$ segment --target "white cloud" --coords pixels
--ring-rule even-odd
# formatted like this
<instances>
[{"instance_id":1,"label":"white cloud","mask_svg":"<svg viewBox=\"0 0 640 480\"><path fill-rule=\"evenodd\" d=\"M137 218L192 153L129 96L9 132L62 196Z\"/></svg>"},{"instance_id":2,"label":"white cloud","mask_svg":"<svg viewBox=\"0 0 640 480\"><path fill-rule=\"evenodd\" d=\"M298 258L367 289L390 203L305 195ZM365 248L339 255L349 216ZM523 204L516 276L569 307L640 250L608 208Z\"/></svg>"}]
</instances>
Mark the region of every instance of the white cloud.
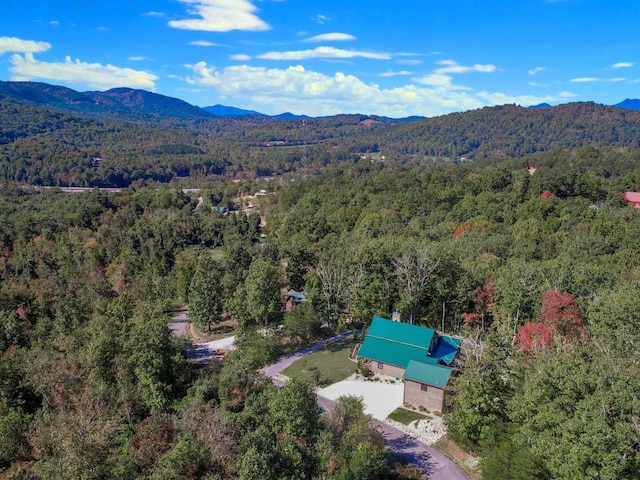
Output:
<instances>
[{"instance_id":1,"label":"white cloud","mask_svg":"<svg viewBox=\"0 0 640 480\"><path fill-rule=\"evenodd\" d=\"M436 77L431 77L428 84L411 83L395 88L383 88L373 83L365 83L354 75L347 75L341 72L330 75L308 70L299 65L281 69L271 69L244 65L227 67L220 70L203 62L189 66L193 73L186 81L192 85L216 89L217 95L231 100L235 103L273 114L289 111L317 116L346 112L373 113L396 117L415 115L435 116L455 111L464 111L498 103L519 103L528 105L559 100L551 96L538 97L534 96L512 97L504 94L483 92L476 94L467 89L451 85L449 77L441 76L439 85Z\"/></svg>"},{"instance_id":2,"label":"white cloud","mask_svg":"<svg viewBox=\"0 0 640 480\"><path fill-rule=\"evenodd\" d=\"M165 13L154 11L150 11L143 14L141 15L146 16L155 17L159 18L167 16L166 15Z\"/></svg>"},{"instance_id":3,"label":"white cloud","mask_svg":"<svg viewBox=\"0 0 640 480\"><path fill-rule=\"evenodd\" d=\"M51 48L51 44L47 42L28 40L24 40L14 37L8 37L4 36L0 38L0 55L10 52L25 53L35 53L47 51Z\"/></svg>"},{"instance_id":4,"label":"white cloud","mask_svg":"<svg viewBox=\"0 0 640 480\"><path fill-rule=\"evenodd\" d=\"M209 47L222 46L222 45L212 42L204 40L195 40L197 41L192 41L187 44L194 46Z\"/></svg>"},{"instance_id":5,"label":"white cloud","mask_svg":"<svg viewBox=\"0 0 640 480\"><path fill-rule=\"evenodd\" d=\"M72 84L80 84L88 86L89 88L106 89L117 87L128 87L155 90L155 83L157 76L147 72L96 63L88 63L78 60L72 61L70 57L66 57L65 62L40 62L35 60L32 53L26 53L22 56L15 53L10 60L12 67L8 68L11 73L11 80L20 81L39 79L43 79Z\"/></svg>"},{"instance_id":6,"label":"white cloud","mask_svg":"<svg viewBox=\"0 0 640 480\"><path fill-rule=\"evenodd\" d=\"M312 19L320 24L325 24L326 22L330 20L328 16L322 14L318 14L314 17L312 17Z\"/></svg>"},{"instance_id":7,"label":"white cloud","mask_svg":"<svg viewBox=\"0 0 640 480\"><path fill-rule=\"evenodd\" d=\"M519 95L513 96L502 93L481 91L476 94L478 98L482 99L487 105L492 105L516 104L525 106L551 102L558 100L557 96L547 95L549 96Z\"/></svg>"},{"instance_id":8,"label":"white cloud","mask_svg":"<svg viewBox=\"0 0 640 480\"><path fill-rule=\"evenodd\" d=\"M611 68L615 69L622 68L629 68L634 66L634 63L630 62L619 62L612 65Z\"/></svg>"},{"instance_id":9,"label":"white cloud","mask_svg":"<svg viewBox=\"0 0 640 480\"><path fill-rule=\"evenodd\" d=\"M620 82L625 80L627 79L619 77L617 78L609 78L587 77L577 77L579 78L574 78L570 80L570 82L579 83L605 82Z\"/></svg>"},{"instance_id":10,"label":"white cloud","mask_svg":"<svg viewBox=\"0 0 640 480\"><path fill-rule=\"evenodd\" d=\"M191 19L169 21L168 25L173 28L190 30L224 32L235 30L252 31L263 31L271 28L268 24L255 15L257 8L250 0L178 0L191 6L187 13L200 17Z\"/></svg>"},{"instance_id":11,"label":"white cloud","mask_svg":"<svg viewBox=\"0 0 640 480\"><path fill-rule=\"evenodd\" d=\"M133 61L141 61L148 60L148 58L143 56L132 56L128 57L128 60Z\"/></svg>"},{"instance_id":12,"label":"white cloud","mask_svg":"<svg viewBox=\"0 0 640 480\"><path fill-rule=\"evenodd\" d=\"M423 61L419 59L400 59L396 60L396 63L406 65L419 65L423 63Z\"/></svg>"},{"instance_id":13,"label":"white cloud","mask_svg":"<svg viewBox=\"0 0 640 480\"><path fill-rule=\"evenodd\" d=\"M49 22L49 25L57 27L60 26L60 22L57 20L53 20Z\"/></svg>"},{"instance_id":14,"label":"white cloud","mask_svg":"<svg viewBox=\"0 0 640 480\"><path fill-rule=\"evenodd\" d=\"M351 41L356 40L356 37L350 34L334 32L330 33L322 34L311 37L304 40L306 42L314 42L335 41Z\"/></svg>"},{"instance_id":15,"label":"white cloud","mask_svg":"<svg viewBox=\"0 0 640 480\"><path fill-rule=\"evenodd\" d=\"M476 64L471 66L463 66L452 60L444 60L435 63L438 65L443 65L443 67L435 69L432 73L414 79L414 81L422 85L445 88L450 91L461 90L472 90L468 87L453 84L453 79L450 74L457 74L474 72L487 73L492 73L498 69L495 65L488 64L484 65L480 64Z\"/></svg>"},{"instance_id":16,"label":"white cloud","mask_svg":"<svg viewBox=\"0 0 640 480\"><path fill-rule=\"evenodd\" d=\"M324 46L313 49L294 51L276 52L269 52L264 54L258 55L258 58L272 60L300 60L314 58L337 58L341 59L352 58L364 58L382 60L390 59L391 55L387 53L381 53L361 51L339 49L327 46Z\"/></svg>"},{"instance_id":17,"label":"white cloud","mask_svg":"<svg viewBox=\"0 0 640 480\"><path fill-rule=\"evenodd\" d=\"M497 70L497 66L490 64L477 64L470 66L463 66L452 60L444 60L435 63L437 64L445 66L434 71L436 74L458 73L480 72L483 73L491 73Z\"/></svg>"},{"instance_id":18,"label":"white cloud","mask_svg":"<svg viewBox=\"0 0 640 480\"><path fill-rule=\"evenodd\" d=\"M547 68L548 67L540 66L536 66L536 67L530 70L528 70L528 74L533 76L542 71L546 70Z\"/></svg>"},{"instance_id":19,"label":"white cloud","mask_svg":"<svg viewBox=\"0 0 640 480\"><path fill-rule=\"evenodd\" d=\"M389 77L402 76L411 75L411 72L406 70L401 70L403 71L388 71L378 74L379 77L383 77L387 78Z\"/></svg>"},{"instance_id":20,"label":"white cloud","mask_svg":"<svg viewBox=\"0 0 640 480\"><path fill-rule=\"evenodd\" d=\"M235 55L230 55L230 57L232 60L239 61L243 61L243 62L251 60L252 57L250 55L242 54L233 54Z\"/></svg>"},{"instance_id":21,"label":"white cloud","mask_svg":"<svg viewBox=\"0 0 640 480\"><path fill-rule=\"evenodd\" d=\"M412 79L416 82L420 84L435 87L440 87L445 88L449 90L471 90L467 87L454 85L451 76L441 74L437 73L433 73Z\"/></svg>"}]
</instances>

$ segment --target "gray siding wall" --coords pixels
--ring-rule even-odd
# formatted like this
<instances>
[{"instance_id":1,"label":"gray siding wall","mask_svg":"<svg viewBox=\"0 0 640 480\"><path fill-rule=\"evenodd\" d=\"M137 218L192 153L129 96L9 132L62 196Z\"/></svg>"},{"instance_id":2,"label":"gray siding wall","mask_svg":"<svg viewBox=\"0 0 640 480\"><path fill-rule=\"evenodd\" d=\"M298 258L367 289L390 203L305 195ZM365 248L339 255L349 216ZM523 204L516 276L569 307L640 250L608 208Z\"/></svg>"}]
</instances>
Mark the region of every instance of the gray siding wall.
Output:
<instances>
[{"instance_id":1,"label":"gray siding wall","mask_svg":"<svg viewBox=\"0 0 640 480\"><path fill-rule=\"evenodd\" d=\"M445 403L445 390L432 386L428 386L426 391L421 390L422 384L420 383L405 379L404 382L404 402L416 408L422 406L429 411L437 411L441 413L444 411Z\"/></svg>"}]
</instances>

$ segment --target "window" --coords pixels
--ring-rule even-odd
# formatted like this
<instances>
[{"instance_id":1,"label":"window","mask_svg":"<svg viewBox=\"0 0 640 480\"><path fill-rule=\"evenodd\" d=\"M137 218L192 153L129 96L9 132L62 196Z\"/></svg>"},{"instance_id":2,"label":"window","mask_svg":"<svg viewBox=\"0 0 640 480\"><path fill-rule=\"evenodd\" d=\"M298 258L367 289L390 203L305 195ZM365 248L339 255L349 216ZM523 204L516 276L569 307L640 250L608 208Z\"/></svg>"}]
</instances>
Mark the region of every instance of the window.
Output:
<instances>
[{"instance_id":1,"label":"window","mask_svg":"<svg viewBox=\"0 0 640 480\"><path fill-rule=\"evenodd\" d=\"M379 363L377 365L378 369L382 370L383 369L383 365L385 365L381 362L377 362Z\"/></svg>"},{"instance_id":2,"label":"window","mask_svg":"<svg viewBox=\"0 0 640 480\"><path fill-rule=\"evenodd\" d=\"M428 386L425 384L421 384L421 391L426 391L428 390Z\"/></svg>"}]
</instances>

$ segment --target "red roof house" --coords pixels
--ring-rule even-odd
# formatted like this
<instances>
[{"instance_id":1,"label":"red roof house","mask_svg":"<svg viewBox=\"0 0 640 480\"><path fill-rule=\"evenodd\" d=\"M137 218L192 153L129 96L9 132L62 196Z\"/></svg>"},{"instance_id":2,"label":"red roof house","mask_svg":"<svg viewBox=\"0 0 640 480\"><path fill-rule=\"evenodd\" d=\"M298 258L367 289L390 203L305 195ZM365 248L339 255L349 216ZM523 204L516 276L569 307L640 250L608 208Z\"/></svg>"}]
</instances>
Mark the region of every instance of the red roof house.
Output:
<instances>
[{"instance_id":1,"label":"red roof house","mask_svg":"<svg viewBox=\"0 0 640 480\"><path fill-rule=\"evenodd\" d=\"M635 208L640 208L640 192L626 192L625 191L624 196L628 203Z\"/></svg>"}]
</instances>

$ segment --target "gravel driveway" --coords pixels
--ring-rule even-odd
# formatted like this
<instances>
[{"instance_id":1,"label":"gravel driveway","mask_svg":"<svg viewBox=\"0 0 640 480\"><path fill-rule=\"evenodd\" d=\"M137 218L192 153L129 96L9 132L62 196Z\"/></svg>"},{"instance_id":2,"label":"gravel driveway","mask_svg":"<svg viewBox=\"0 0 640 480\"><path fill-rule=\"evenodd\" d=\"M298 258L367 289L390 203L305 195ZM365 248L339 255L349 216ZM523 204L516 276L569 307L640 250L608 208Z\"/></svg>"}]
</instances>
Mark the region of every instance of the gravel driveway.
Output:
<instances>
[{"instance_id":1,"label":"gravel driveway","mask_svg":"<svg viewBox=\"0 0 640 480\"><path fill-rule=\"evenodd\" d=\"M194 343L187 353L188 358L202 364L208 363L210 359L216 356L215 352L222 350L231 350L235 348L234 344L235 336L232 336L208 342L198 343ZM188 327L189 321L187 312L180 312L172 317L169 328L173 336L189 336Z\"/></svg>"}]
</instances>

